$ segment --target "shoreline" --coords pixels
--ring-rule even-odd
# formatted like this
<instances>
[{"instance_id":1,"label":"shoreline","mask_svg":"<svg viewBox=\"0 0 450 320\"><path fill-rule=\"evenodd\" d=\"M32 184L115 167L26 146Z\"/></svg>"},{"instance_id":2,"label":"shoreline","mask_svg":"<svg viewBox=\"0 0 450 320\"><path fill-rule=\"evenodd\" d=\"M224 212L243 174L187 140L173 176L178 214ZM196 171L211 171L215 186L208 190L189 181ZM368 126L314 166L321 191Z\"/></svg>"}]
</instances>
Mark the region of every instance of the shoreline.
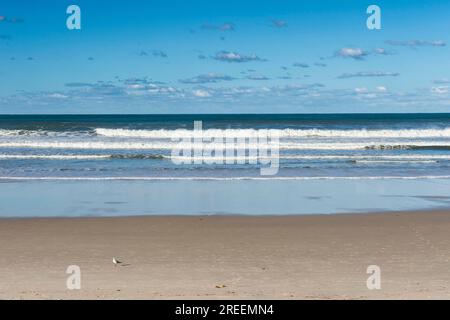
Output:
<instances>
[{"instance_id":1,"label":"shoreline","mask_svg":"<svg viewBox=\"0 0 450 320\"><path fill-rule=\"evenodd\" d=\"M202 214L145 214L123 215L108 215L64 216L0 216L0 222L3 220L72 220L95 219L105 219L148 218L212 218L216 217L227 218L265 218L314 217L345 216L374 215L407 214L424 214L448 212L450 213L450 206L443 206L439 208L422 208L414 210L392 210L378 211L342 212L323 213L289 214L248 214L244 213L240 214L224 213Z\"/></svg>"},{"instance_id":2,"label":"shoreline","mask_svg":"<svg viewBox=\"0 0 450 320\"><path fill-rule=\"evenodd\" d=\"M450 210L431 211L273 216L248 216L234 215L90 217L63 218L0 218L0 255L5 263L0 264L0 299L293 299L410 299L425 298L450 299ZM69 265L78 265L81 269L81 290L68 290L65 285L68 276L65 272ZM368 265L379 265L381 269L381 290L368 290L366 285ZM124 266L113 266L112 256L124 261Z\"/></svg>"}]
</instances>

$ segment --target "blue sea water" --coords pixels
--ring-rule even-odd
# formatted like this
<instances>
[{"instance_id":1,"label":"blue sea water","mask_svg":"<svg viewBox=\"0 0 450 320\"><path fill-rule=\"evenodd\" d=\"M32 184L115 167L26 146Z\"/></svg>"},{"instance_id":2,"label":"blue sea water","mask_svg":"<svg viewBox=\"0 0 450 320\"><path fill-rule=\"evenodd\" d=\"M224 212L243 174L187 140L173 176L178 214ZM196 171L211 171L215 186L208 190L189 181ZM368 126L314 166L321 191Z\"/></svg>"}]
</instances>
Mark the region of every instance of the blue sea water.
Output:
<instances>
[{"instance_id":1,"label":"blue sea water","mask_svg":"<svg viewBox=\"0 0 450 320\"><path fill-rule=\"evenodd\" d=\"M0 193L3 198L0 205L0 216L61 216L151 214L290 214L356 212L421 209L448 207L450 203L450 114L273 114L265 115L0 115ZM279 167L275 175L261 176L261 164L249 161L243 163L173 162L172 152L179 142L177 138L195 137L194 121L202 121L202 135L208 139L226 135L238 139L248 139L242 148L252 149L253 139L261 132L269 132L279 137Z\"/></svg>"}]
</instances>

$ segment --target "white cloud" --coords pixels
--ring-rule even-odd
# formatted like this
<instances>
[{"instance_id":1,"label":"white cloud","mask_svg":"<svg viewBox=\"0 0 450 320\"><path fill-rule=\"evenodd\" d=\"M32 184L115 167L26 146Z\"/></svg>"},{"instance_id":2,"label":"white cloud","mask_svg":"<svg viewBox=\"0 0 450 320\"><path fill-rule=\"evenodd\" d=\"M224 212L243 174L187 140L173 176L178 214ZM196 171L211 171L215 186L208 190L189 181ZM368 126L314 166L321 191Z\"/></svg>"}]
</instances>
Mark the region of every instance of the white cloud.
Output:
<instances>
[{"instance_id":1,"label":"white cloud","mask_svg":"<svg viewBox=\"0 0 450 320\"><path fill-rule=\"evenodd\" d=\"M67 97L69 96L58 93L51 93L53 94L49 94L48 97L51 98L60 99L64 99L69 98Z\"/></svg>"},{"instance_id":2,"label":"white cloud","mask_svg":"<svg viewBox=\"0 0 450 320\"><path fill-rule=\"evenodd\" d=\"M441 94L446 94L450 92L450 86L440 86L436 87L432 87L431 90L432 93Z\"/></svg>"},{"instance_id":3,"label":"white cloud","mask_svg":"<svg viewBox=\"0 0 450 320\"><path fill-rule=\"evenodd\" d=\"M144 89L145 87L144 85L140 84L132 84L128 85L128 88L133 89Z\"/></svg>"},{"instance_id":4,"label":"white cloud","mask_svg":"<svg viewBox=\"0 0 450 320\"><path fill-rule=\"evenodd\" d=\"M240 62L261 61L265 61L265 59L263 59L254 54L250 55L246 55L235 52L225 51L220 51L215 54L214 59L216 60L228 62Z\"/></svg>"},{"instance_id":5,"label":"white cloud","mask_svg":"<svg viewBox=\"0 0 450 320\"><path fill-rule=\"evenodd\" d=\"M384 48L380 47L375 49L374 48L373 53L380 55L393 55L394 53L394 52L387 50Z\"/></svg>"},{"instance_id":6,"label":"white cloud","mask_svg":"<svg viewBox=\"0 0 450 320\"><path fill-rule=\"evenodd\" d=\"M336 56L337 56L345 58L352 58L357 60L361 60L366 56L369 54L361 48L343 48L336 52Z\"/></svg>"},{"instance_id":7,"label":"white cloud","mask_svg":"<svg viewBox=\"0 0 450 320\"><path fill-rule=\"evenodd\" d=\"M361 87L359 88L355 88L355 92L358 93L367 93L368 91L369 90L365 87Z\"/></svg>"},{"instance_id":8,"label":"white cloud","mask_svg":"<svg viewBox=\"0 0 450 320\"><path fill-rule=\"evenodd\" d=\"M194 90L193 93L194 96L197 97L201 98L210 97L211 95L208 91L201 89L196 89L198 90Z\"/></svg>"}]
</instances>

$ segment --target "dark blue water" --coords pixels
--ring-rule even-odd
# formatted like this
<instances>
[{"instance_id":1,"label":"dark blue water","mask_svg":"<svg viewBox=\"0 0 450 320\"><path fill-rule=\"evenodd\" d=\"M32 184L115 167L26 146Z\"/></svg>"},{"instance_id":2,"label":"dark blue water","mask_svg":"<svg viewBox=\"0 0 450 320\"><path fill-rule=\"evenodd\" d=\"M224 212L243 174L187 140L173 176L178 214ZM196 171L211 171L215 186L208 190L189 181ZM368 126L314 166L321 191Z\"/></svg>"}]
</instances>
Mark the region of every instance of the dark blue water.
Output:
<instances>
[{"instance_id":1,"label":"dark blue water","mask_svg":"<svg viewBox=\"0 0 450 320\"><path fill-rule=\"evenodd\" d=\"M450 122L450 113L443 113L379 114L363 114L201 114L195 115L191 114L163 115L42 115L0 115L0 128L37 130L41 129L66 130L86 130L99 127L114 128L159 129L176 129L182 127L192 126L193 121L202 120L206 128L284 128L288 127L297 128L342 128L355 126L362 128L366 127L377 128L390 127L411 128L425 126L447 127Z\"/></svg>"}]
</instances>

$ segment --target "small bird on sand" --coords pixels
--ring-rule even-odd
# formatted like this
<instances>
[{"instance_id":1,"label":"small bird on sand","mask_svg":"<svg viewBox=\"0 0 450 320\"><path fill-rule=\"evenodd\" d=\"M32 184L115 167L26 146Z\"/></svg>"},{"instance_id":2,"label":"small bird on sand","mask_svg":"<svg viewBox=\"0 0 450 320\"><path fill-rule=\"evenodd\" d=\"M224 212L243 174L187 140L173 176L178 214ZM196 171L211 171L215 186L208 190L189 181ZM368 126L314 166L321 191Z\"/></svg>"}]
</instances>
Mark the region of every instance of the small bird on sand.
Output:
<instances>
[{"instance_id":1,"label":"small bird on sand","mask_svg":"<svg viewBox=\"0 0 450 320\"><path fill-rule=\"evenodd\" d=\"M114 265L118 265L122 263L122 262L118 260L114 257L113 256L112 261Z\"/></svg>"}]
</instances>

